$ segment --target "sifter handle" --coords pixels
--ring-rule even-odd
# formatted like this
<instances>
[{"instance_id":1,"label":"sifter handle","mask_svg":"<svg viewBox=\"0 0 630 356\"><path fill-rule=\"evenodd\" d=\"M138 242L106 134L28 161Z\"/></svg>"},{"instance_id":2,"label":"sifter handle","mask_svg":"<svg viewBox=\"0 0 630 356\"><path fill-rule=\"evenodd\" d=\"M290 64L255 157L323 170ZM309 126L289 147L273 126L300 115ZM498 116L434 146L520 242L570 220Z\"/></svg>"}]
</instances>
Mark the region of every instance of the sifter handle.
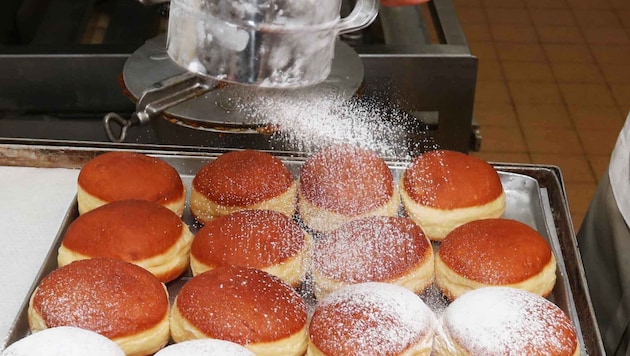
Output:
<instances>
[{"instance_id":1,"label":"sifter handle","mask_svg":"<svg viewBox=\"0 0 630 356\"><path fill-rule=\"evenodd\" d=\"M339 33L340 34L357 31L366 27L374 21L378 14L379 0L358 0L352 12L346 17L342 18L336 26Z\"/></svg>"}]
</instances>

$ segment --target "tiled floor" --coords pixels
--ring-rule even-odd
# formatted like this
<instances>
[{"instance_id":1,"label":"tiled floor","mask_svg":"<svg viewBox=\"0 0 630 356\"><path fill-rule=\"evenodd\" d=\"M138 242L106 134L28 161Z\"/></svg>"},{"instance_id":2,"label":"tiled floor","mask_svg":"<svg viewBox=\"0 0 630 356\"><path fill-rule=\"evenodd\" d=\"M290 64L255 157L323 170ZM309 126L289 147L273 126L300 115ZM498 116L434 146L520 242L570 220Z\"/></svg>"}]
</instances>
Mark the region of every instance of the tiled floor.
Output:
<instances>
[{"instance_id":1,"label":"tiled floor","mask_svg":"<svg viewBox=\"0 0 630 356\"><path fill-rule=\"evenodd\" d=\"M474 114L481 127L482 149L476 155L490 161L559 165L563 174L574 226L579 227L598 182L607 165L616 138L630 109L630 0L454 0L456 10L473 54L479 57L479 71Z\"/></svg>"}]
</instances>

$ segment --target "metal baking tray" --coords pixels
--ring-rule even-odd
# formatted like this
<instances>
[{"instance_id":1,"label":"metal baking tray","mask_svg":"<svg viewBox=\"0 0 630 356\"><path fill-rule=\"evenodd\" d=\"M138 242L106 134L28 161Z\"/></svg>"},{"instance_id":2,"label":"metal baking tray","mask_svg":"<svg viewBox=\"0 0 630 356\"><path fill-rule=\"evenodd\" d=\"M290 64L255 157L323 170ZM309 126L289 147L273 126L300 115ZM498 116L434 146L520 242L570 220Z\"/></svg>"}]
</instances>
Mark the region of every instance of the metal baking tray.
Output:
<instances>
[{"instance_id":1,"label":"metal baking tray","mask_svg":"<svg viewBox=\"0 0 630 356\"><path fill-rule=\"evenodd\" d=\"M548 299L555 303L569 316L577 330L583 355L604 355L601 340L590 301L569 213L561 174L558 168L535 165L492 164L498 171L505 190L507 207L503 217L517 220L527 224L538 231L549 242L558 262L556 284ZM57 267L57 252L67 228L72 221L78 217L78 209L75 198L60 225L58 233L22 307L14 322L6 339L6 346L30 333L27 319L28 299L36 287L45 276ZM152 152L143 152L160 158L172 165L180 174L189 194L193 175L203 166L217 157L220 153L193 155L175 155ZM79 167L102 151L90 151L80 150L63 162L56 161L52 166ZM305 158L270 152L282 159L296 178ZM167 285L172 299L176 295L185 281L190 278L190 271ZM400 161L387 161L397 182L408 162ZM432 306L439 305L440 293L433 287L421 296ZM186 206L183 218L194 234L199 227ZM53 151L36 152L44 158L50 158L48 154ZM49 160L37 160L49 168Z\"/></svg>"}]
</instances>

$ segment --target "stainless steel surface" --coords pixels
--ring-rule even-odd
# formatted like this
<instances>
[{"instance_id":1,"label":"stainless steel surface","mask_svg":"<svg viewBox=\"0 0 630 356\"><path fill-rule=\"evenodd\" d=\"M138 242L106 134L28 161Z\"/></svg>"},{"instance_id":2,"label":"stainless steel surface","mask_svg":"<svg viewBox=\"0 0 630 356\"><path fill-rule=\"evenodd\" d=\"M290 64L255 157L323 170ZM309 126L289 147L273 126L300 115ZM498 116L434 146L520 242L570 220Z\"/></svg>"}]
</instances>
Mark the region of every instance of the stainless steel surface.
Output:
<instances>
[{"instance_id":1,"label":"stainless steel surface","mask_svg":"<svg viewBox=\"0 0 630 356\"><path fill-rule=\"evenodd\" d=\"M296 88L310 86L320 83L328 77L333 59L336 38L339 33L359 30L367 26L375 19L378 9L378 0L357 0L353 11L344 19L339 16L342 0L317 1L299 0L272 3L255 0L225 1L171 0L166 48L171 59L187 70L222 81L271 88Z\"/></svg>"},{"instance_id":2,"label":"stainless steel surface","mask_svg":"<svg viewBox=\"0 0 630 356\"><path fill-rule=\"evenodd\" d=\"M537 229L549 242L558 261L557 283L549 298L568 314L574 322L583 345L582 355L602 355L601 341L590 302L572 228L560 172L554 167L534 165L493 164L499 172L507 194L507 209L504 216L522 221ZM35 147L30 150L12 151L10 147L0 146L0 164L11 162L18 165L24 165L64 167L80 167L90 159L105 151L100 149L55 148L51 147L45 150ZM201 167L215 158L226 150L219 150L215 153L194 155L182 153L178 154L150 151L143 152L160 157L177 169L187 184ZM69 209L66 220L60 222L60 229L55 246L51 247L50 253L42 268L40 275L34 282L33 288L50 271L56 267L56 249L61 242L65 228L79 214L74 203ZM28 324L26 320L26 300L21 314L17 316L8 341L11 342L28 334ZM270 152L283 159L293 173L297 176L305 157L295 157L290 153ZM399 177L407 162L395 160L387 162L396 177ZM173 284L169 287L176 293L186 277ZM440 298L434 293L427 293L423 298ZM189 214L184 219L191 225L191 218ZM551 217L553 221L547 221L547 216Z\"/></svg>"},{"instance_id":3,"label":"stainless steel surface","mask_svg":"<svg viewBox=\"0 0 630 356\"><path fill-rule=\"evenodd\" d=\"M267 124L265 118L259 117L252 118L238 108L252 98L260 99L266 97L272 98L278 96L286 97L289 101L291 97L316 97L320 95L342 98L350 98L357 92L364 78L363 64L357 53L350 46L337 40L335 48L335 57L332 64L332 69L325 81L312 87L287 90L258 88L253 86L229 85L207 91L202 95L195 96L190 99L164 109L169 118L220 130L222 128L255 128ZM165 78L177 76L187 72L175 63L165 54L165 36L162 35L148 41L130 56L124 65L122 76L125 87L134 98L141 98L147 89L150 89Z\"/></svg>"}]
</instances>

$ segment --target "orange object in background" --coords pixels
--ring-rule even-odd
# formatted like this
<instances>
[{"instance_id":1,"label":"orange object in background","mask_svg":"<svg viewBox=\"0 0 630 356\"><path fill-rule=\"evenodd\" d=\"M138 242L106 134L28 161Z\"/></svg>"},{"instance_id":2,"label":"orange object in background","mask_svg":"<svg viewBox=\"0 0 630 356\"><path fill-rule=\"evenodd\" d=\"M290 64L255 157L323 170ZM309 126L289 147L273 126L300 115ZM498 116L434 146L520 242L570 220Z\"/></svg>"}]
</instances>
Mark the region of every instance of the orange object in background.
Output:
<instances>
[{"instance_id":1,"label":"orange object in background","mask_svg":"<svg viewBox=\"0 0 630 356\"><path fill-rule=\"evenodd\" d=\"M381 4L384 6L389 6L393 7L398 6L403 6L416 5L430 1L428 0L381 0Z\"/></svg>"}]
</instances>

